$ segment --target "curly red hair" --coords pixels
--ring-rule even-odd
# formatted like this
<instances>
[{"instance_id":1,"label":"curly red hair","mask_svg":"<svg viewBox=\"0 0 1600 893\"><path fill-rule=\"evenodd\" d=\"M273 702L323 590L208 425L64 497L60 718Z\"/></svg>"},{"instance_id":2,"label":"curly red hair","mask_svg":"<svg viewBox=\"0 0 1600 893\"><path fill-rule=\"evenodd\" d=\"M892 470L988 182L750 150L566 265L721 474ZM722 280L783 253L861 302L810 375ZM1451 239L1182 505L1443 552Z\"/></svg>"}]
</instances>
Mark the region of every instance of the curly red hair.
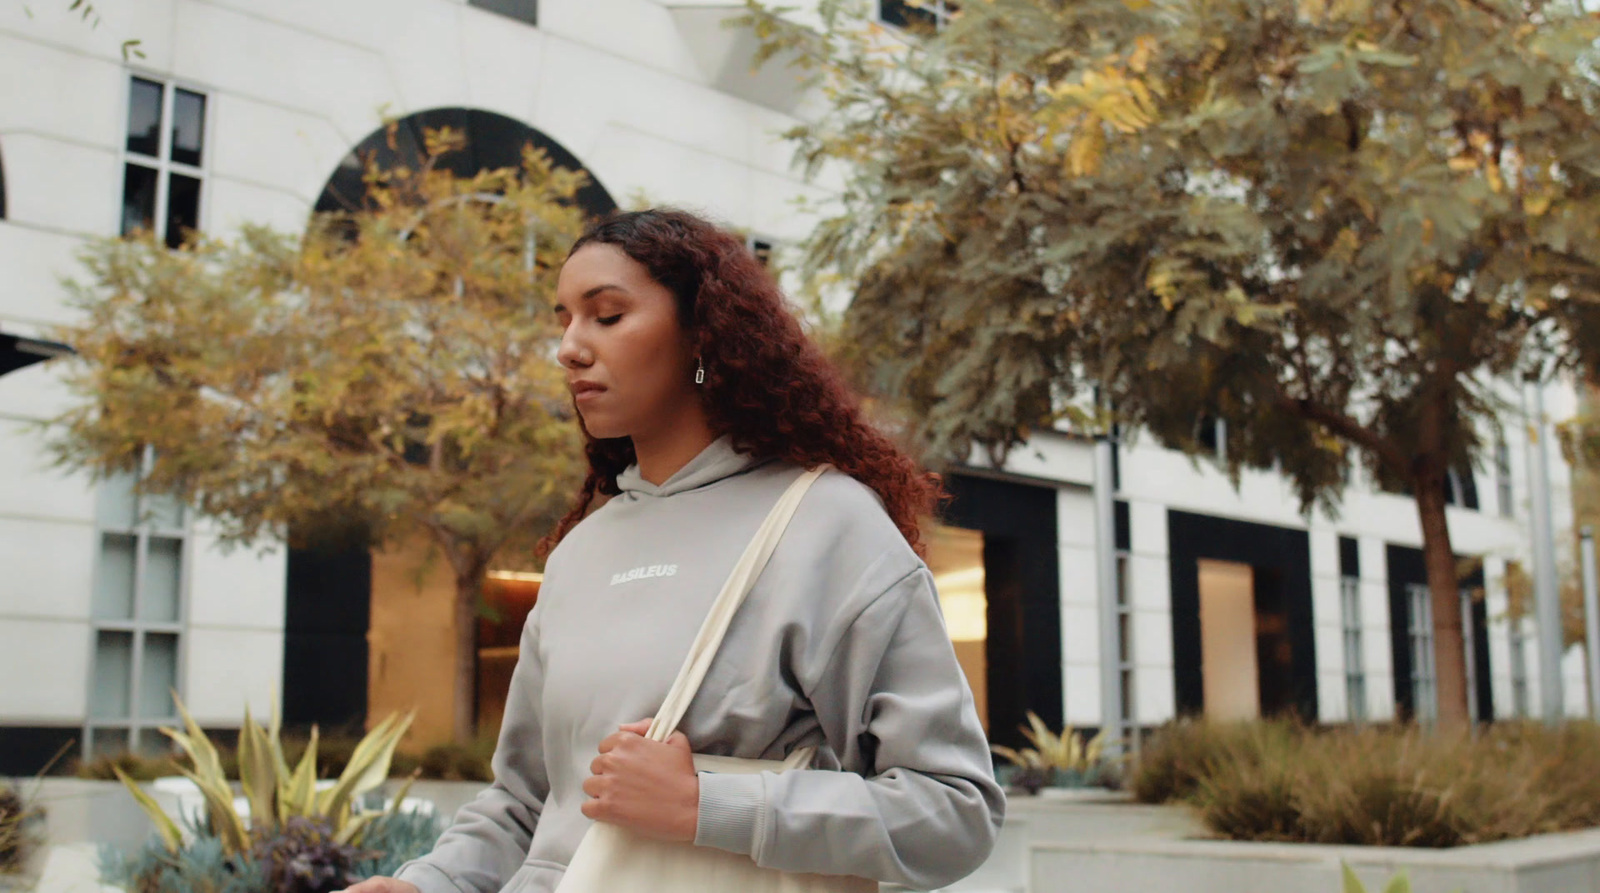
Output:
<instances>
[{"instance_id":1,"label":"curly red hair","mask_svg":"<svg viewBox=\"0 0 1600 893\"><path fill-rule=\"evenodd\" d=\"M672 208L618 213L591 225L567 256L592 243L616 245L675 295L679 320L688 329L706 370L701 395L714 434L731 437L733 448L759 458L774 458L808 468L828 463L871 488L879 496L892 520L918 554L924 553L918 522L936 509L943 493L938 475L928 473L865 418L860 400L831 362L805 334L769 271L751 254L743 239L693 214ZM618 494L617 476L637 460L631 438L598 439L585 432L588 473L571 510L540 545L545 554L585 517L597 497Z\"/></svg>"}]
</instances>

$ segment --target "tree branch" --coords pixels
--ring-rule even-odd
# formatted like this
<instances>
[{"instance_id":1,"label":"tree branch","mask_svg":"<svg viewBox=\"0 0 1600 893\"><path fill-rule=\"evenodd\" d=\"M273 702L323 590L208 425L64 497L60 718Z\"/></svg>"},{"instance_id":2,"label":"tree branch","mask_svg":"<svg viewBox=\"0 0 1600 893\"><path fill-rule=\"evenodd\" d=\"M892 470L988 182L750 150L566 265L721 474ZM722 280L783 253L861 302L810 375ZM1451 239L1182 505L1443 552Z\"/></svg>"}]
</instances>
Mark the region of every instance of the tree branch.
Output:
<instances>
[{"instance_id":1,"label":"tree branch","mask_svg":"<svg viewBox=\"0 0 1600 893\"><path fill-rule=\"evenodd\" d=\"M1322 425L1334 433L1350 441L1377 456L1384 462L1402 473L1409 473L1408 458L1395 444L1347 415L1310 399L1293 397L1279 390L1277 403L1280 408Z\"/></svg>"}]
</instances>

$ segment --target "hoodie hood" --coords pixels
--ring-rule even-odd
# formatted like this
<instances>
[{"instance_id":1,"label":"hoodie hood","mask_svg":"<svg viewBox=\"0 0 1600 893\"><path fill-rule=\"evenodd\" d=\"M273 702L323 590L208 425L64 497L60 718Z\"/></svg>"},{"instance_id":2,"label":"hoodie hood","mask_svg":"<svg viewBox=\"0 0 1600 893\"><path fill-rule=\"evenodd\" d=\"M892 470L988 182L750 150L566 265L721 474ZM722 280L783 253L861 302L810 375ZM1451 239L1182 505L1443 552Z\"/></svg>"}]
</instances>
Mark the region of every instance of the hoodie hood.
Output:
<instances>
[{"instance_id":1,"label":"hoodie hood","mask_svg":"<svg viewBox=\"0 0 1600 893\"><path fill-rule=\"evenodd\" d=\"M645 496L664 497L708 486L765 464L772 460L760 460L735 450L732 445L731 436L724 436L712 442L699 454L660 485L651 484L643 478L637 464L631 465L618 475L617 482L621 494L635 498Z\"/></svg>"}]
</instances>

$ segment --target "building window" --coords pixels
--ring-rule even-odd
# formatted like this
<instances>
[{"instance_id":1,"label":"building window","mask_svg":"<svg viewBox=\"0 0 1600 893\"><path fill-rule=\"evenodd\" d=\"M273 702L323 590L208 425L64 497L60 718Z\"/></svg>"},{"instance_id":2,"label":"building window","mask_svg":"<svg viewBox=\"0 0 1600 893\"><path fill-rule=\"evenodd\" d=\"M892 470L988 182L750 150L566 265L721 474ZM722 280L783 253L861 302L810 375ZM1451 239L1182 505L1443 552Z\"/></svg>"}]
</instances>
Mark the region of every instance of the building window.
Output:
<instances>
[{"instance_id":1,"label":"building window","mask_svg":"<svg viewBox=\"0 0 1600 893\"><path fill-rule=\"evenodd\" d=\"M178 723L172 693L181 689L181 639L185 610L185 511L175 500L137 493L134 475L119 475L104 482L98 494L97 511L100 545L91 605L93 645L89 707L83 739L86 757L132 751L149 753L165 749L167 745L158 728Z\"/></svg>"},{"instance_id":2,"label":"building window","mask_svg":"<svg viewBox=\"0 0 1600 893\"><path fill-rule=\"evenodd\" d=\"M1437 681L1434 646L1434 630L1430 589L1426 584L1411 584L1406 587L1408 599L1408 632L1411 649L1411 681L1415 719L1420 723L1432 723L1437 717Z\"/></svg>"},{"instance_id":3,"label":"building window","mask_svg":"<svg viewBox=\"0 0 1600 893\"><path fill-rule=\"evenodd\" d=\"M747 247L759 263L766 268L772 268L772 256L776 246L775 240L758 236L750 236L746 239Z\"/></svg>"},{"instance_id":4,"label":"building window","mask_svg":"<svg viewBox=\"0 0 1600 893\"><path fill-rule=\"evenodd\" d=\"M1367 706L1361 603L1361 588L1359 578L1354 576L1341 577L1340 586L1344 650L1345 658L1345 678L1349 720L1357 722L1367 719Z\"/></svg>"},{"instance_id":5,"label":"building window","mask_svg":"<svg viewBox=\"0 0 1600 893\"><path fill-rule=\"evenodd\" d=\"M1222 419L1206 416L1199 421L1197 427L1197 441L1204 450L1212 454L1219 463L1225 463L1227 459L1227 428L1226 421Z\"/></svg>"},{"instance_id":6,"label":"building window","mask_svg":"<svg viewBox=\"0 0 1600 893\"><path fill-rule=\"evenodd\" d=\"M120 231L124 237L138 231L151 233L171 247L179 247L191 232L201 228L201 196L204 179L207 98L204 94L166 83L135 76L131 79L125 147L124 182Z\"/></svg>"},{"instance_id":7,"label":"building window","mask_svg":"<svg viewBox=\"0 0 1600 893\"><path fill-rule=\"evenodd\" d=\"M1511 668L1511 684L1514 716L1525 717L1530 716L1529 686L1526 641L1525 642L1523 616L1513 615L1509 622L1509 653Z\"/></svg>"},{"instance_id":8,"label":"building window","mask_svg":"<svg viewBox=\"0 0 1600 893\"><path fill-rule=\"evenodd\" d=\"M1475 476L1470 469L1457 469L1453 468L1447 471L1445 484L1446 490L1446 504L1476 511L1479 507L1475 483Z\"/></svg>"},{"instance_id":9,"label":"building window","mask_svg":"<svg viewBox=\"0 0 1600 893\"><path fill-rule=\"evenodd\" d=\"M538 0L468 0L468 5L475 7L526 23L531 26L538 26Z\"/></svg>"},{"instance_id":10,"label":"building window","mask_svg":"<svg viewBox=\"0 0 1600 893\"><path fill-rule=\"evenodd\" d=\"M1474 723L1480 720L1480 709L1477 680L1478 676L1476 640L1477 633L1474 621L1474 588L1464 588L1459 591L1460 605L1460 619L1465 669L1469 719Z\"/></svg>"},{"instance_id":11,"label":"building window","mask_svg":"<svg viewBox=\"0 0 1600 893\"><path fill-rule=\"evenodd\" d=\"M1122 739L1133 752L1138 753L1140 743L1135 682L1135 670L1136 662L1134 616L1131 588L1131 523L1129 503L1121 501L1114 503L1115 573L1117 612L1117 668L1122 726L1120 733Z\"/></svg>"},{"instance_id":12,"label":"building window","mask_svg":"<svg viewBox=\"0 0 1600 893\"><path fill-rule=\"evenodd\" d=\"M942 30L959 10L960 4L954 0L879 0L878 17L881 22L900 28Z\"/></svg>"},{"instance_id":13,"label":"building window","mask_svg":"<svg viewBox=\"0 0 1600 893\"><path fill-rule=\"evenodd\" d=\"M1508 445L1503 436L1496 439L1494 450L1494 458L1498 508L1500 516L1506 518L1513 518L1513 497L1511 461Z\"/></svg>"}]
</instances>

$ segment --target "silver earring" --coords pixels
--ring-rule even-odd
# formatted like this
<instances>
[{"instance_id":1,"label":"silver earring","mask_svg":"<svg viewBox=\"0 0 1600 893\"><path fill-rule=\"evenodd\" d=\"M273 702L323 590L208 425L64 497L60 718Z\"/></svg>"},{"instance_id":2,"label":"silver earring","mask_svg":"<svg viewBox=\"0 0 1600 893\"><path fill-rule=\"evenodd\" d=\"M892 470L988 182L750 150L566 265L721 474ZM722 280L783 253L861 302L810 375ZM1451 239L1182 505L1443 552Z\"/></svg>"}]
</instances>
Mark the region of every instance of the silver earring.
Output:
<instances>
[{"instance_id":1,"label":"silver earring","mask_svg":"<svg viewBox=\"0 0 1600 893\"><path fill-rule=\"evenodd\" d=\"M705 378L705 371L703 365L703 361L697 358L697 368L694 380L697 385L703 385Z\"/></svg>"}]
</instances>

